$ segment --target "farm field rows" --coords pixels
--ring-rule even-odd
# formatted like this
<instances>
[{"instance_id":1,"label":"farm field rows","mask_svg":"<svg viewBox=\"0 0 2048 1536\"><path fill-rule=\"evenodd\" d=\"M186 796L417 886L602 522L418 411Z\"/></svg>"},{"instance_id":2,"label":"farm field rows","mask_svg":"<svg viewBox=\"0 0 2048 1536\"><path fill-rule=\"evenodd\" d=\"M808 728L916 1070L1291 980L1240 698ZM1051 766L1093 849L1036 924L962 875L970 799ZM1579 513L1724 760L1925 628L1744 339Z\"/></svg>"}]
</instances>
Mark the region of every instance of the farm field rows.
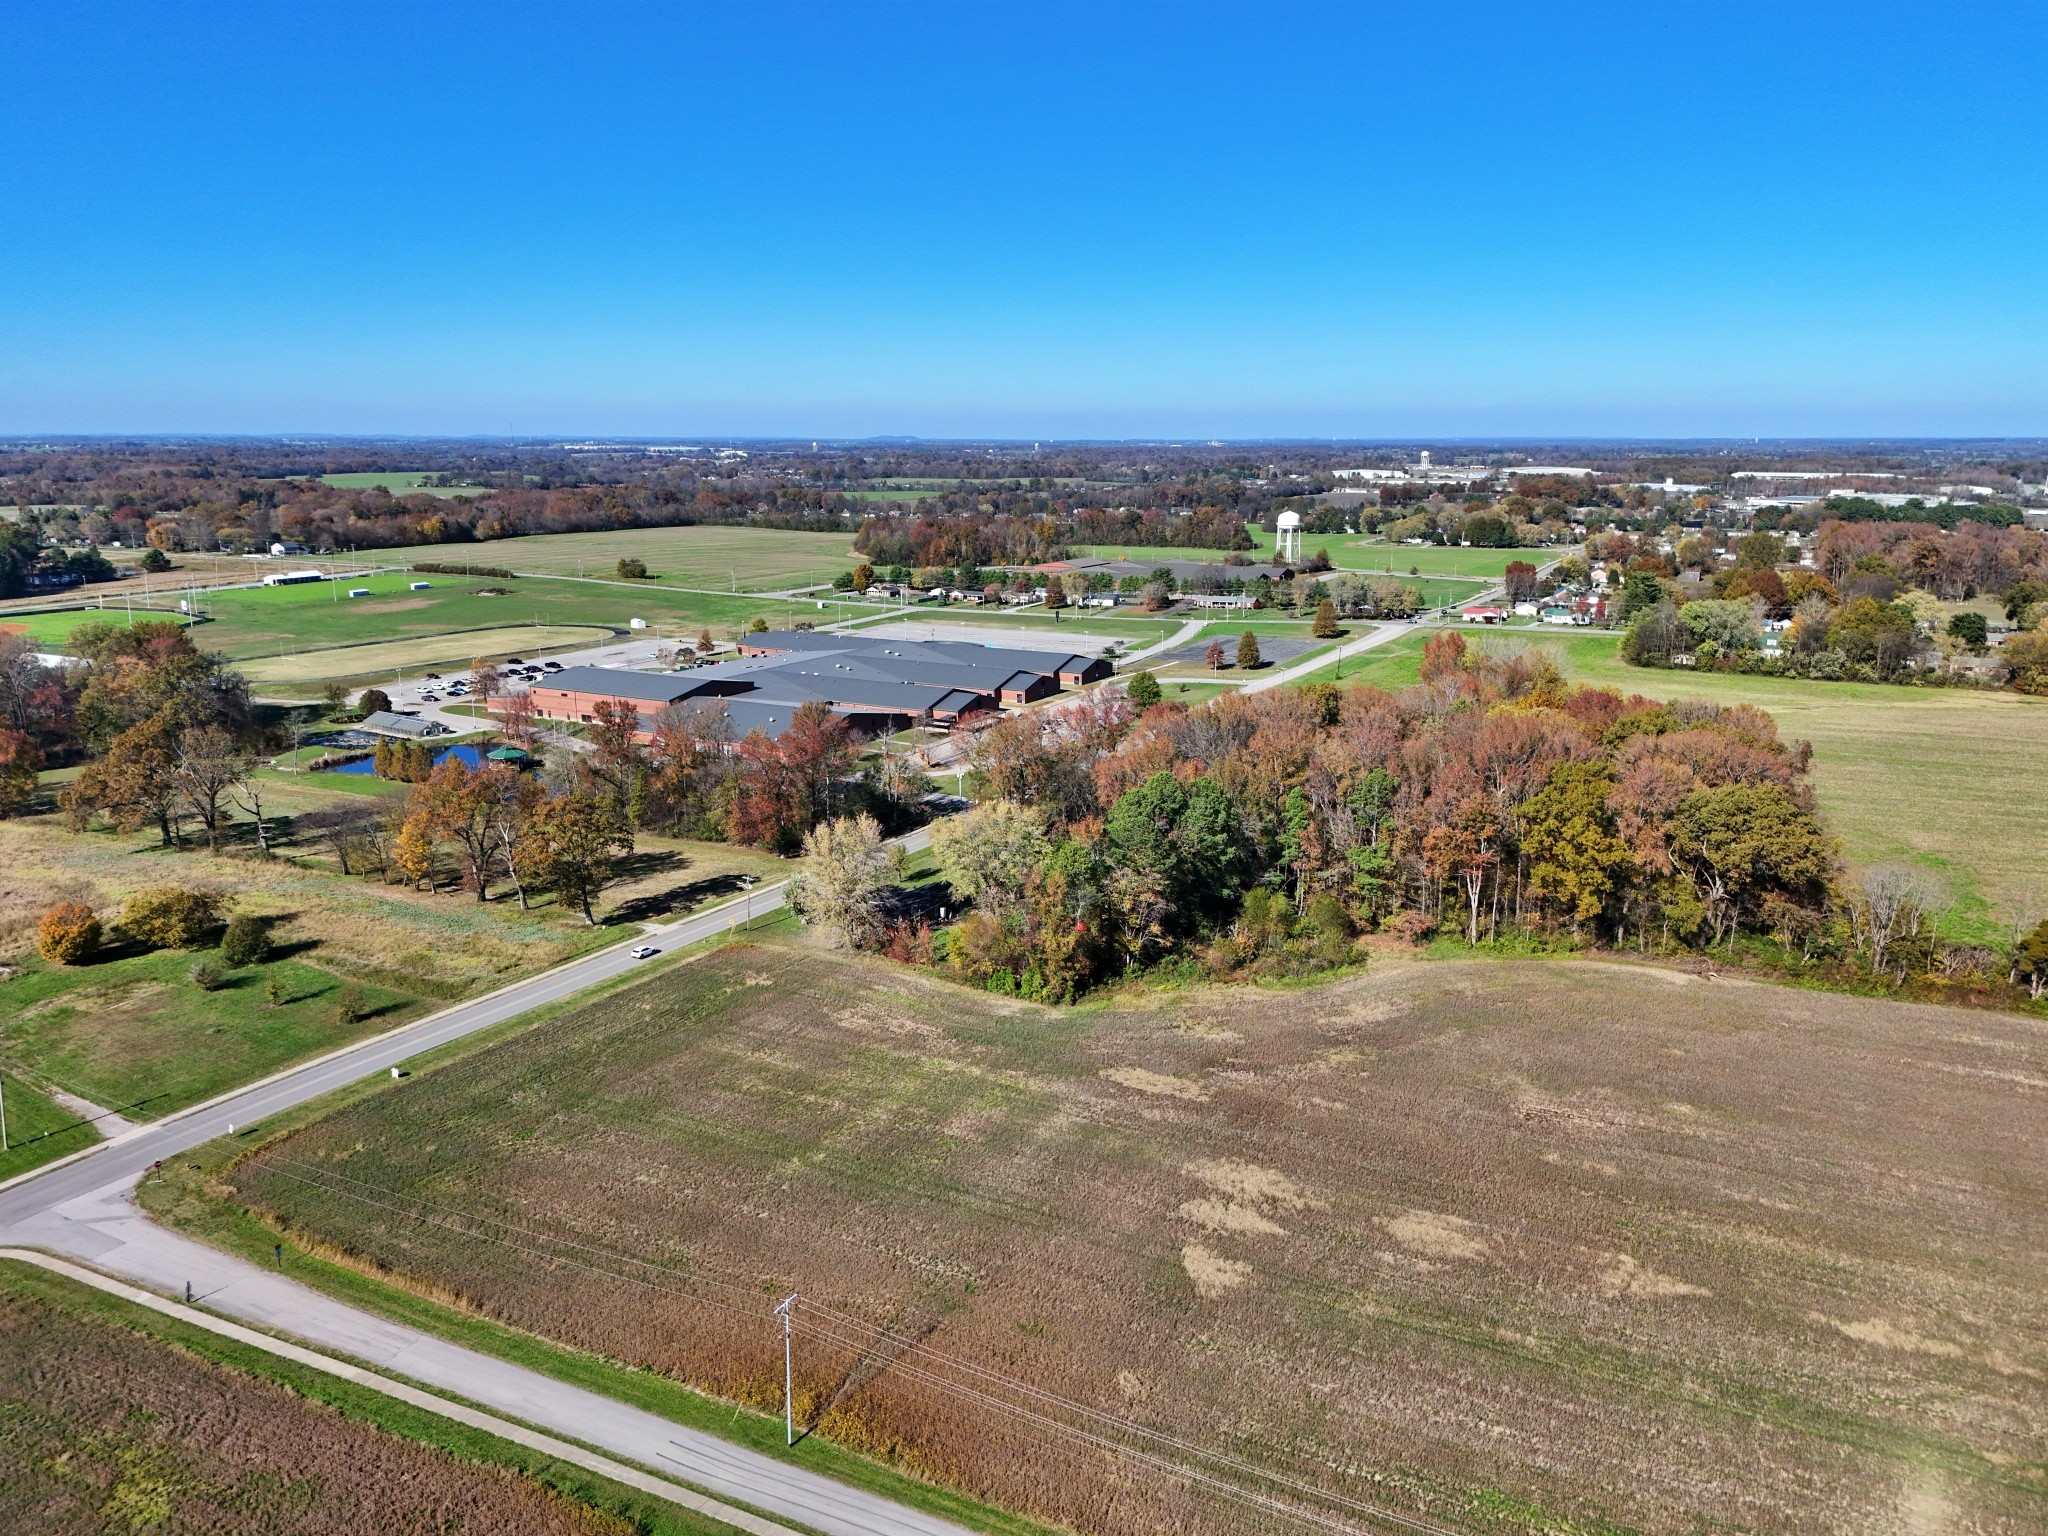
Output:
<instances>
[{"instance_id":1,"label":"farm field rows","mask_svg":"<svg viewBox=\"0 0 2048 1536\"><path fill-rule=\"evenodd\" d=\"M1807 739L1814 745L1813 777L1822 809L1856 868L1907 862L1939 875L1957 906L1944 926L1956 937L2004 936L2014 921L2031 923L2048 914L2048 796L2041 793L2042 765L2048 762L2048 702L2003 692L1827 682L1636 668L1620 659L1618 637L1538 630L1502 632L1464 629L1468 643L1544 647L1573 681L1656 698L1702 697L1769 710L1786 740ZM1419 632L1344 664L1343 680L1394 689L1417 680L1425 634Z\"/></svg>"},{"instance_id":2,"label":"farm field rows","mask_svg":"<svg viewBox=\"0 0 2048 1536\"><path fill-rule=\"evenodd\" d=\"M1106 1420L1138 1422L1322 1488L1482 1531L1868 1531L1933 1506L1958 1530L2017 1536L2048 1519L2036 1383L2048 1364L2048 1322L2030 1230L2048 1188L2048 1141L2025 1084L2048 1073L2048 1048L2032 1021L1725 982L1615 964L1378 960L1373 975L1305 990L1197 989L1061 1014L774 940L729 946L348 1106L261 1149L222 1176L287 1231L549 1338L767 1407L781 1389L774 1298L799 1292L798 1409L825 1434L1040 1518L1112 1534L1288 1529L1272 1515L1157 1480L1130 1462L962 1402L935 1383L968 1379L1002 1398L1019 1379Z\"/></svg>"},{"instance_id":3,"label":"farm field rows","mask_svg":"<svg viewBox=\"0 0 2048 1536\"><path fill-rule=\"evenodd\" d=\"M509 1536L625 1536L636 1527L493 1462L521 1460L512 1448L457 1429L427 1429L455 1445L458 1455L375 1426L428 1418L169 1319L163 1319L23 1264L0 1266L0 1529L50 1536L98 1536L107 1532L206 1532L207 1536L434 1531L502 1532ZM674 1528L706 1532L726 1529L707 1521Z\"/></svg>"},{"instance_id":4,"label":"farm field rows","mask_svg":"<svg viewBox=\"0 0 2048 1536\"><path fill-rule=\"evenodd\" d=\"M850 534L797 532L755 528L696 525L518 537L467 547L459 554L439 550L425 557L458 563L465 558L518 571L615 579L617 561L625 556L643 560L652 578L650 585L685 587L746 593L826 583L856 563Z\"/></svg>"}]
</instances>

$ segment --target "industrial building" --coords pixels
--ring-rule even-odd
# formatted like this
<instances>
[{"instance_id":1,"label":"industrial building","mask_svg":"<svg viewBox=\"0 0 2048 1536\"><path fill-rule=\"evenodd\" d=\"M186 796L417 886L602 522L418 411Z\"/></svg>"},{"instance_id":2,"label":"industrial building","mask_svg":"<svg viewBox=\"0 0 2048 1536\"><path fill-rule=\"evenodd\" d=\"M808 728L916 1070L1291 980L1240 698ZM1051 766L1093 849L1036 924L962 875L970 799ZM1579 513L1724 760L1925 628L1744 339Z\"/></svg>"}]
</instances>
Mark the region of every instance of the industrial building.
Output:
<instances>
[{"instance_id":1,"label":"industrial building","mask_svg":"<svg viewBox=\"0 0 2048 1536\"><path fill-rule=\"evenodd\" d=\"M804 631L771 631L746 637L739 659L669 674L584 666L567 668L533 684L528 696L537 717L589 723L603 701L627 702L638 712L642 739L651 738L657 715L670 706L694 701L721 706L737 739L757 730L778 737L805 703L823 702L854 731L871 736L920 725L954 728L1007 705L1022 705L1108 677L1114 670L1107 660L1066 653L1025 651L955 642L889 640Z\"/></svg>"}]
</instances>

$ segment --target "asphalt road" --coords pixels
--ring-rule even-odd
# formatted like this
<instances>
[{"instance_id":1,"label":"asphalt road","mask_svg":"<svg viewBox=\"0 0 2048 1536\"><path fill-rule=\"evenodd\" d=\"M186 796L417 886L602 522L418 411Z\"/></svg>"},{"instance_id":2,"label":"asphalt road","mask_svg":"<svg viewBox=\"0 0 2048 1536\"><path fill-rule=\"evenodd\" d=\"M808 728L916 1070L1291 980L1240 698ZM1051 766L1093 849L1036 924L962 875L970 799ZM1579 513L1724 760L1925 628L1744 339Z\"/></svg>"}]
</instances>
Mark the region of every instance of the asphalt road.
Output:
<instances>
[{"instance_id":1,"label":"asphalt road","mask_svg":"<svg viewBox=\"0 0 2048 1536\"><path fill-rule=\"evenodd\" d=\"M139 1128L0 1187L0 1243L60 1254L174 1297L191 1293L206 1308L349 1357L595 1447L727 1498L836 1536L969 1536L964 1528L544 1375L453 1344L326 1297L286 1276L163 1228L142 1215L131 1198L134 1185L155 1163L369 1076L380 1075L416 1056L653 962L633 960L630 949L648 943L670 952L734 929L785 905L785 886L778 883L677 922L641 930L623 942ZM900 840L911 851L929 844L923 829Z\"/></svg>"}]
</instances>

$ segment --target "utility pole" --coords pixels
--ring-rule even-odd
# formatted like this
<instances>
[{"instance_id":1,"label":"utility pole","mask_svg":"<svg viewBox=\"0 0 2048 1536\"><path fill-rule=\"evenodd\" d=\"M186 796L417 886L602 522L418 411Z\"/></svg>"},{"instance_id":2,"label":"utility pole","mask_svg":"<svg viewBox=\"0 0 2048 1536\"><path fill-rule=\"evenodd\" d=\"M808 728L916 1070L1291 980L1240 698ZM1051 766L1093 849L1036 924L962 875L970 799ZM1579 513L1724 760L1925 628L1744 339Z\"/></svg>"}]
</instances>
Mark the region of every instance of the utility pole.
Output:
<instances>
[{"instance_id":1,"label":"utility pole","mask_svg":"<svg viewBox=\"0 0 2048 1536\"><path fill-rule=\"evenodd\" d=\"M782 1316L785 1348L785 1412L786 1446L794 1446L792 1343L793 1316L798 1294L792 1293L775 1308L775 1314Z\"/></svg>"}]
</instances>

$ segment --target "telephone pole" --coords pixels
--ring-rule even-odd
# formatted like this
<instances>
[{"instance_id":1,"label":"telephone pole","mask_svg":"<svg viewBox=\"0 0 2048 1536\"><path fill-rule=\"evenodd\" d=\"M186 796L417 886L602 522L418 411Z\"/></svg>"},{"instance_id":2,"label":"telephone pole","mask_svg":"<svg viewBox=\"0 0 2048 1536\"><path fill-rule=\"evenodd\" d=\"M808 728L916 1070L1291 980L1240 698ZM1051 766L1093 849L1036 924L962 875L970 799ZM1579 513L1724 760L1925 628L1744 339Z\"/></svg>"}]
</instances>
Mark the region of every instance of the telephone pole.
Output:
<instances>
[{"instance_id":1,"label":"telephone pole","mask_svg":"<svg viewBox=\"0 0 2048 1536\"><path fill-rule=\"evenodd\" d=\"M797 1293L792 1293L775 1308L775 1313L783 1318L785 1365L785 1415L786 1445L794 1447L792 1339L794 1307L799 1299Z\"/></svg>"}]
</instances>

